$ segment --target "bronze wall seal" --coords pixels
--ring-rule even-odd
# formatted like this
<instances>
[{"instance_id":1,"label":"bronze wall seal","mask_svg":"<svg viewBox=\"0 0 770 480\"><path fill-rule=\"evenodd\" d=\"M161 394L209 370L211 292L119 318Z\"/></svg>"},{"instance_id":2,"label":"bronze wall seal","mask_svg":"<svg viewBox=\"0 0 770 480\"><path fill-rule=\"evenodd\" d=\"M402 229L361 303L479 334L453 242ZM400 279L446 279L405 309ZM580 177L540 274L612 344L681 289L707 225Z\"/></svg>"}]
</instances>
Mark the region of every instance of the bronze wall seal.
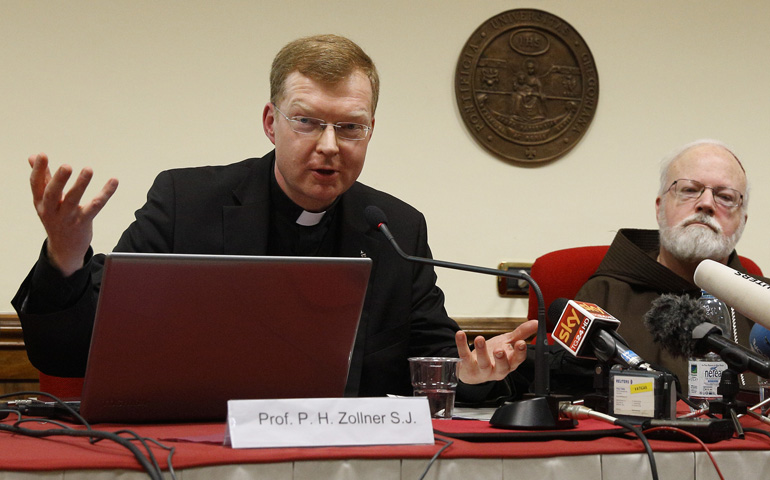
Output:
<instances>
[{"instance_id":1,"label":"bronze wall seal","mask_svg":"<svg viewBox=\"0 0 770 480\"><path fill-rule=\"evenodd\" d=\"M578 32L565 21L549 13L533 9L514 9L495 15L476 29L466 43L459 57L455 78L455 93L461 115L471 134L488 150L506 159L528 163L548 161L562 156L580 140L590 125L597 107L599 92L598 73L590 50Z\"/></svg>"}]
</instances>

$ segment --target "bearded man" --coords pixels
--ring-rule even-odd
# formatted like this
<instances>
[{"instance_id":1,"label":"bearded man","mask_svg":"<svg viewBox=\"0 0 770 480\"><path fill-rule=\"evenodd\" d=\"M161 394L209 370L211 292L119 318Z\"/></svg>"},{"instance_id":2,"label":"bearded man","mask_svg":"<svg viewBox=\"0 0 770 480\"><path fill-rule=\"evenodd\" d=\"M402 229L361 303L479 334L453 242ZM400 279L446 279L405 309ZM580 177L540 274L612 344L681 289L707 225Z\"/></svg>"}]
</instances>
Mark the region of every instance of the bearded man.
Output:
<instances>
[{"instance_id":1,"label":"bearded man","mask_svg":"<svg viewBox=\"0 0 770 480\"><path fill-rule=\"evenodd\" d=\"M703 259L710 259L723 263L736 270L746 272L734 249L746 224L749 187L745 170L736 155L723 143L713 140L700 140L684 146L662 162L660 187L656 201L656 211L659 230L620 229L605 257L595 273L578 292L576 299L597 304L621 320L619 332L633 349L647 361L671 371L684 383L687 378L687 361L670 355L659 347L643 323L643 316L650 308L652 302L662 294L688 295L696 299L702 292L693 282L694 270ZM735 340L746 347L753 322L735 312Z\"/></svg>"}]
</instances>

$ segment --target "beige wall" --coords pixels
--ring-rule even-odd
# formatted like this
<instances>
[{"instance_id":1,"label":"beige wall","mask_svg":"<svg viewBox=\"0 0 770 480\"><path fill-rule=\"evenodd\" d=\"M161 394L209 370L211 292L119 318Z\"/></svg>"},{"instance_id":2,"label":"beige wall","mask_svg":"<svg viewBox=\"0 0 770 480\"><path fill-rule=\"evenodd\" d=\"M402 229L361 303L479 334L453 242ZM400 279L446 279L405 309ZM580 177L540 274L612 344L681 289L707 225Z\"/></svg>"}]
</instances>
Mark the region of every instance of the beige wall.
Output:
<instances>
[{"instance_id":1,"label":"beige wall","mask_svg":"<svg viewBox=\"0 0 770 480\"><path fill-rule=\"evenodd\" d=\"M376 61L383 79L376 126L361 181L401 197L426 213L433 252L437 258L494 267L501 261L530 261L550 250L577 245L609 243L620 226L653 228L659 159L677 146L700 137L716 137L734 146L754 183L749 220L739 251L770 271L765 218L770 212L770 194L764 184L770 170L765 154L770 107L770 3L762 1L644 1L556 0L523 2L446 0L442 1L389 0L380 2L320 1L0 1L0 162L0 228L0 311L11 311L10 299L37 256L44 234L31 205L26 157L34 152L47 151L55 165L94 166L99 187L111 175L122 181L117 193L97 220L93 245L97 251L109 251L143 200L153 178L160 170L179 166L228 163L265 153L271 147L260 126L262 108L267 99L269 63L280 46L304 34L333 32L345 35L360 43ZM540 8L563 18L579 31L591 49L598 67L601 91L596 116L584 139L566 157L537 168L514 166L487 154L466 132L454 100L454 68L461 49L472 32L489 18L511 8ZM524 316L525 302L498 298L494 278L440 269L438 281L447 294L447 310L454 316Z\"/></svg>"}]
</instances>

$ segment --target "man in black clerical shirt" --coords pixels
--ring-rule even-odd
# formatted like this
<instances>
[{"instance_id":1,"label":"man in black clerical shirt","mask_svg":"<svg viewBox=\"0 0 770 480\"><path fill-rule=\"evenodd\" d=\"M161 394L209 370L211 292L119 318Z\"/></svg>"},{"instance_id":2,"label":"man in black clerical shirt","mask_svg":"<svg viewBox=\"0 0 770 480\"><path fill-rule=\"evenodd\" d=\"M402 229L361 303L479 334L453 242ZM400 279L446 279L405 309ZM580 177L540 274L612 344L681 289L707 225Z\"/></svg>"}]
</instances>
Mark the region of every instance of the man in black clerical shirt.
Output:
<instances>
[{"instance_id":1,"label":"man in black clerical shirt","mask_svg":"<svg viewBox=\"0 0 770 480\"><path fill-rule=\"evenodd\" d=\"M280 188L274 174L271 177L270 196L273 207L271 211L267 254L272 255L303 256L336 256L334 247L338 233L334 230L337 200L324 211L319 213L305 211L291 200Z\"/></svg>"},{"instance_id":2,"label":"man in black clerical shirt","mask_svg":"<svg viewBox=\"0 0 770 480\"><path fill-rule=\"evenodd\" d=\"M366 224L362 214L367 205L377 205L390 216L390 227L411 254L430 257L424 216L404 202L357 182L375 123L374 115L379 93L379 79L372 60L352 41L332 34L303 38L289 43L275 57L271 71L271 96L263 111L263 130L276 149L264 156L226 165L161 171L150 190L146 202L115 246L116 251L269 255L369 256L374 262L351 367L348 393L358 395L411 394L407 358L411 356L460 356L458 375L464 384L458 391L458 398L479 396L506 382L464 388L469 385L502 380L526 358L525 339L536 331L536 322L530 321L513 331L486 341L478 336L471 352L466 336L447 315L432 267L411 264L397 257L385 239ZM46 154L30 156L32 200L48 236L38 260L13 300L23 326L29 358L39 370L55 376L83 376L103 265L103 255L94 255L90 247L93 220L115 192L119 181L111 178L90 202L80 202L93 173L84 168L69 190L64 191L73 169L65 164L50 173Z\"/></svg>"}]
</instances>

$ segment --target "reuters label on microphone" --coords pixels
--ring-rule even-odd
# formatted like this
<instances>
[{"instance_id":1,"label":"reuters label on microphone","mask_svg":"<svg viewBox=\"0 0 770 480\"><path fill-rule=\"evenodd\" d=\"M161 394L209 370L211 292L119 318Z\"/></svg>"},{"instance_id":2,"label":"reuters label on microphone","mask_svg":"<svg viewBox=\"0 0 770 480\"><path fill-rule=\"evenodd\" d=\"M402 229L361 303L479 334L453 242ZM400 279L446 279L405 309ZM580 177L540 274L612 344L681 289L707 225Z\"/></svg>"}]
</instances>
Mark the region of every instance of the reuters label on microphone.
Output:
<instances>
[{"instance_id":1,"label":"reuters label on microphone","mask_svg":"<svg viewBox=\"0 0 770 480\"><path fill-rule=\"evenodd\" d=\"M575 356L583 356L584 344L591 327L597 322L605 324L613 324L615 330L620 321L597 305L591 303L578 301L570 300L565 307L556 326L553 331L552 335L555 341L559 343L568 350Z\"/></svg>"}]
</instances>

